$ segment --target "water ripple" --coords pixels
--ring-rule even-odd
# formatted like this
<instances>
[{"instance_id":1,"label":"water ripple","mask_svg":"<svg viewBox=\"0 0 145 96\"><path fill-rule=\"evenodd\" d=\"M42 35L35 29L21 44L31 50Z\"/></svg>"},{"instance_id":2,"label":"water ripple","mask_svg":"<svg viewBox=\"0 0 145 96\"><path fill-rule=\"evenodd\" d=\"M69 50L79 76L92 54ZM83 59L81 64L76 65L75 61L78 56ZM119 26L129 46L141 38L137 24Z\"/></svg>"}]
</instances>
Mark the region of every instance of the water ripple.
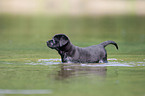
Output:
<instances>
[{"instance_id":1,"label":"water ripple","mask_svg":"<svg viewBox=\"0 0 145 96\"><path fill-rule=\"evenodd\" d=\"M0 89L0 94L49 94L53 92L50 90L18 90L4 89Z\"/></svg>"},{"instance_id":2,"label":"water ripple","mask_svg":"<svg viewBox=\"0 0 145 96\"><path fill-rule=\"evenodd\" d=\"M86 63L76 64L70 63L67 65L76 66L81 66L96 67L100 67L103 66L101 67L108 66L123 66L130 67L141 66L145 66L145 62L123 62L123 60L114 58L110 58L108 59L109 63ZM25 63L25 64L36 65L51 65L62 64L61 61L62 60L57 58L53 59L52 58L50 59L38 59L38 61L36 62ZM121 62L118 62L119 61Z\"/></svg>"}]
</instances>

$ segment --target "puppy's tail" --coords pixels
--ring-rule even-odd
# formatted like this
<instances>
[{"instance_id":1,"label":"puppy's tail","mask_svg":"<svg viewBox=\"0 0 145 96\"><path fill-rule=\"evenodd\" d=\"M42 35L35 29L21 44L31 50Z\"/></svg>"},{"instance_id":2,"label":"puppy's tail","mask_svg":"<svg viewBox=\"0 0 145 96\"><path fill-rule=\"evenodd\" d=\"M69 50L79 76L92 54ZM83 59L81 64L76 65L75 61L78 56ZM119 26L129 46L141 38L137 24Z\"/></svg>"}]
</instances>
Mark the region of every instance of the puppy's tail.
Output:
<instances>
[{"instance_id":1,"label":"puppy's tail","mask_svg":"<svg viewBox=\"0 0 145 96\"><path fill-rule=\"evenodd\" d=\"M118 49L118 47L117 43L116 43L113 41L106 41L99 44L103 45L105 47L110 44L111 44L115 45L116 49Z\"/></svg>"}]
</instances>

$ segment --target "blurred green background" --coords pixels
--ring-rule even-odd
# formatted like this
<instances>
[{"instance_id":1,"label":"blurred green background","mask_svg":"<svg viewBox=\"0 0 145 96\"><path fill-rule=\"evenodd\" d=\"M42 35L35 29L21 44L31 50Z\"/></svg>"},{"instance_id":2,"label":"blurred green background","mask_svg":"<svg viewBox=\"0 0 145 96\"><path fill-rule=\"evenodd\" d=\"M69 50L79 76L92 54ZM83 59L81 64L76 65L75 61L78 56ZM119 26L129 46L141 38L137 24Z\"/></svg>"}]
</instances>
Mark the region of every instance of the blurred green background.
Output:
<instances>
[{"instance_id":1,"label":"blurred green background","mask_svg":"<svg viewBox=\"0 0 145 96\"><path fill-rule=\"evenodd\" d=\"M49 55L53 58L59 57L55 51L47 48L46 43L46 41L51 39L55 34L62 33L67 35L70 39L73 44L77 46L84 47L94 45L96 45L107 40L113 40L118 43L119 47L119 51L116 51L115 47L113 46L107 46L107 49L109 53L114 53L114 54L118 53L127 54L145 54L145 31L144 33L145 27L145 17L135 16L115 16L91 17L75 17L61 16L57 17L41 16L24 16L4 15L0 15L0 50L1 58L16 58L14 57L21 58L25 57L28 58L50 58Z\"/></svg>"}]
</instances>

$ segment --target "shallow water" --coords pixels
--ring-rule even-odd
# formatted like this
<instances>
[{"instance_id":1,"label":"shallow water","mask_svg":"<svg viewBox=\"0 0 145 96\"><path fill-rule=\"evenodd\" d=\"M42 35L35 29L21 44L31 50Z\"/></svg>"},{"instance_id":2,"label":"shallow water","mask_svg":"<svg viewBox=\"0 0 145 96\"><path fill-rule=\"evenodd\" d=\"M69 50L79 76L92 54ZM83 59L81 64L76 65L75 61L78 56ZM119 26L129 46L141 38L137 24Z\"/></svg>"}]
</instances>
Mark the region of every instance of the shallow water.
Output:
<instances>
[{"instance_id":1,"label":"shallow water","mask_svg":"<svg viewBox=\"0 0 145 96\"><path fill-rule=\"evenodd\" d=\"M141 66L145 66L145 62L126 62L128 63L123 62L124 61L120 59L118 60L115 58L110 58L108 59L109 63L84 63L78 64L80 63L74 64L76 63L72 64L74 63L67 63L64 65L77 66L85 66L88 67L86 66L91 67L97 67L112 66L125 66L130 67ZM57 58L55 59L38 59L38 61L36 62L25 63L25 64L36 65L49 65L62 64L61 61L61 59ZM120 60L121 62L119 62Z\"/></svg>"},{"instance_id":2,"label":"shallow water","mask_svg":"<svg viewBox=\"0 0 145 96\"><path fill-rule=\"evenodd\" d=\"M14 96L18 94L19 95L27 94L32 95L32 96L36 94L41 96L49 94L51 96L75 96L73 95L82 96L97 96L95 95L104 96L108 95L125 96L144 96L145 94L144 89L145 73L145 69L144 64L145 66L144 58L142 62L124 62L123 58L121 59L114 58L110 58L108 59L109 63L92 63L84 64L86 63L78 64L71 64L73 63L66 64L62 64L60 59L56 58L55 59L51 58L53 59L38 59L34 61L32 60L27 60L20 65L16 64L12 62L8 64L6 62L0 66L0 80L1 78L0 87L0 94L2 94L5 96L10 95Z\"/></svg>"},{"instance_id":3,"label":"shallow water","mask_svg":"<svg viewBox=\"0 0 145 96\"><path fill-rule=\"evenodd\" d=\"M29 89L25 90L14 90L10 89L12 90L8 89L0 89L0 94L49 94L53 92L50 90L41 90L43 89L39 90L27 90Z\"/></svg>"}]
</instances>

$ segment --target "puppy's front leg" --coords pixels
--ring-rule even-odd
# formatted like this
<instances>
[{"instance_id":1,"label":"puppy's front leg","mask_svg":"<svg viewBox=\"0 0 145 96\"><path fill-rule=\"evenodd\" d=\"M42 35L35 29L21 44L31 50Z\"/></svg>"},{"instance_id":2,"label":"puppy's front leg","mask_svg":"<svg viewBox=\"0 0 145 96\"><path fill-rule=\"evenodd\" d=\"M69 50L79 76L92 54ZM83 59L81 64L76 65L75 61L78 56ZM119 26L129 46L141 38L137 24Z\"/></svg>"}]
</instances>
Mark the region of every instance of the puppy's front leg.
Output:
<instances>
[{"instance_id":1,"label":"puppy's front leg","mask_svg":"<svg viewBox=\"0 0 145 96\"><path fill-rule=\"evenodd\" d=\"M66 53L62 51L58 51L58 53L59 53L61 57L62 63L66 63L67 61L66 57L67 59L67 57Z\"/></svg>"}]
</instances>

